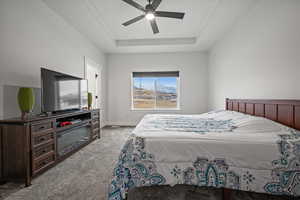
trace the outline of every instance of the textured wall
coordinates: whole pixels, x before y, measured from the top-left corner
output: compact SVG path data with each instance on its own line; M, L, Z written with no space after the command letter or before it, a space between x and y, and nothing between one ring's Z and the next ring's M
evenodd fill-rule
M49 8L41 0L28 0L24 1L14 0L2 0L0 3L0 93L0 118L3 114L4 106L13 106L11 105L4 105L4 85L34 87L40 88L40 67L45 66L50 69L82 77L84 76L84 56L87 56L105 67L105 55L101 52L91 43L72 27L68 24L59 16Z
M293 99L300 99L299 74L300 76L300 28L299 24L300 14L300 1L296 0L263 0L258 2L254 8L244 15L224 38L216 44L210 53L209 66L209 90L210 94L209 107L212 109L224 108L225 98L265 98L270 99L274 98Z
M169 71L167 70L173 71L180 70L180 103L181 111L161 111L159 113L184 113L189 114L202 113L207 111L207 60L207 53L194 52L196 53L171 53L149 54L113 54L108 56L108 110L109 108L108 121L109 124L124 125L136 125L144 115L148 113L158 113L159 111L139 111L131 110L131 73L135 71Z

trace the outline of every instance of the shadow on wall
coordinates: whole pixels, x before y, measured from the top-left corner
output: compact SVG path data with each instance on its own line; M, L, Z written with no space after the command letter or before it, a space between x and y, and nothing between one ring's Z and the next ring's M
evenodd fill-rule
M10 118L22 116L18 105L17 99L18 91L21 86L17 86L5 85L3 87L3 104L4 108L3 110L3 114L5 118ZM33 110L33 114L37 114L41 113L41 89L39 88L32 88L34 89L35 97L35 105Z

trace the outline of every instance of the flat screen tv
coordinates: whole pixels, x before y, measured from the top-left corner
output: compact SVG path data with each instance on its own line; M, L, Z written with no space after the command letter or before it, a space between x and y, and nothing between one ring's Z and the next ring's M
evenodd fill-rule
M53 71L41 67L41 74L42 96L42 112L54 112L74 110L79 110L88 107L88 103L87 98L88 94L88 87L87 80L61 73Z

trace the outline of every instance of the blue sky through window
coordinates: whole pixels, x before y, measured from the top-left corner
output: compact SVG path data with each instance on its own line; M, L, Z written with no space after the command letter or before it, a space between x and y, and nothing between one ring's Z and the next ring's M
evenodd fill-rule
M138 88L142 88L148 90L154 90L155 86L155 81L157 81L156 83L158 87L158 89L165 88L172 88L176 89L177 87L177 77L160 77L156 78L146 77L141 78L135 77L134 80L134 87Z

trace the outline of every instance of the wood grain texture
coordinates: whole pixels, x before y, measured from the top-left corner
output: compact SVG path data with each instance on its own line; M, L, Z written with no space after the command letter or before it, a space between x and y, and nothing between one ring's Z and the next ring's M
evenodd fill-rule
M246 103L246 114L253 115L254 115L254 112L255 104L251 103Z
M87 145L95 139L100 137L100 110L98 109L86 111L86 110L54 115L43 117L33 117L29 119L21 120L23 119L14 119L0 120L0 129L1 131L0 144L2 144L0 155L0 166L0 170L2 173L2 180L7 181L24 181L25 185L29 187L32 178L40 174ZM76 149L70 152L66 155L58 159L57 144L57 139L56 135L58 130L56 126L61 119L66 120L70 120L66 117L76 117L81 116L86 120L81 123L85 123L88 127L92 126L92 118L94 121L93 129L89 129L90 140ZM65 127L65 130L74 128L72 125Z
M300 130L300 106L295 106L295 111L294 109L295 115L294 113L295 120L294 118L295 128L298 130Z
M265 117L265 104L255 104L255 109L254 107L255 110L254 115L257 116L261 117Z
M271 104L266 104L265 107L265 117L271 120L276 121L277 121L277 115L278 117L277 112L277 105L272 104L270 105Z
M0 184L2 181L2 177L3 179L2 172L2 128L0 125Z
M92 139L100 138L101 137L100 126L100 114L99 110L94 110L92 113L92 136L91 134Z
M232 102L228 102L227 105L228 110L233 110L233 103Z
M237 111L238 113L239 109L239 103L237 102L233 102L233 111Z
M234 105L238 104L239 106L238 112L243 112L244 109L240 106L246 104L246 106L245 111L246 109L246 114L262 117L264 117L282 124L295 129L300 130L300 100L261 100L257 99L253 100L249 99L226 99L226 105L232 105L232 109L226 109L228 110L232 110L234 106Z
M28 153L27 140L26 136L27 136L26 130L27 131L26 127L19 125L15 126L7 125L6 126L2 126L3 134L3 149L2 147L3 153L3 174L4 178L8 178L17 179L21 180L23 178L20 177L26 177L26 172L27 166L25 165L29 165L29 164L24 156ZM26 157L29 156L28 154Z
M239 103L239 112L246 113L246 103Z
M294 114L294 110L293 105L278 105L278 121L283 124L287 126L293 127L294 122L293 118Z
M231 200L232 198L231 199L232 195L232 190L224 188L223 191L223 200Z

